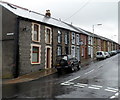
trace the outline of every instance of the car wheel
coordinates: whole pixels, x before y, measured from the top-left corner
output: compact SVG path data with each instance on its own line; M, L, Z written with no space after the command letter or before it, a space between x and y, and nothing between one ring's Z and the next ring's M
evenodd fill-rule
M74 65L72 65L70 69L72 73L73 72L75 71Z
M80 64L79 66L78 64L77 69L80 70L81 68Z

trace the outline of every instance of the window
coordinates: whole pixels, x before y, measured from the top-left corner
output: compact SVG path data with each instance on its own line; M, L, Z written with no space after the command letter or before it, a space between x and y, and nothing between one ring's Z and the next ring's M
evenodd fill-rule
M75 56L75 46L72 45L71 48L71 54L74 58Z
M47 27L45 27L45 40L47 44L51 44L51 37L52 31L51 33L51 28Z
M58 43L61 43L62 39L62 36L61 31L58 30Z
M91 45L93 45L93 37L91 37Z
M92 54L91 53L91 48L92 47L88 46L88 55Z
M90 46L91 42L91 38L92 37L88 36L88 43Z
M82 52L81 55L83 58L84 54L84 48L82 48Z
M69 54L69 48L67 47L65 47L65 54Z
M84 40L84 44L86 45L87 40L86 39L87 37L85 35Z
M32 23L32 41L39 42L40 42L40 25L35 23Z
M75 34L76 33L72 32L72 44L75 44Z
M67 33L65 33L65 44L68 44L69 42L69 34Z
M32 48L31 51L31 64L40 64L40 45L32 45L31 48Z
M62 55L62 47L60 46L58 46L57 51L57 55L59 55L57 56Z
M76 34L76 44L79 45L79 34Z

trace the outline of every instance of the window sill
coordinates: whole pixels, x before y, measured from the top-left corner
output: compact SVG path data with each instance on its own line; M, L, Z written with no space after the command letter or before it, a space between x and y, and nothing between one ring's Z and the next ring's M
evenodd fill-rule
M32 40L33 42L40 43L40 39L39 41Z
M40 63L41 62L37 63L30 63L33 65L39 65Z
M52 44L50 43L45 43L50 45Z

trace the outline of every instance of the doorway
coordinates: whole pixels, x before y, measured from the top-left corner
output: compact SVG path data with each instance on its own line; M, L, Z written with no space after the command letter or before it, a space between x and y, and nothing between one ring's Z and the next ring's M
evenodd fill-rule
M46 66L47 70L49 68L51 68L51 49L50 48L46 48Z
M76 57L79 62L80 60L80 48L78 47L76 47Z

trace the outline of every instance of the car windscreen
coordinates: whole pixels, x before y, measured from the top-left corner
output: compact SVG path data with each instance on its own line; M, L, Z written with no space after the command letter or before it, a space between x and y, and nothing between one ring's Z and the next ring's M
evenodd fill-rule
M67 60L67 56L63 56L62 58L63 60Z
M63 55L65 56L61 55L63 56L57 56L56 62L57 61L58 63L61 59L66 60L67 60L67 56Z

